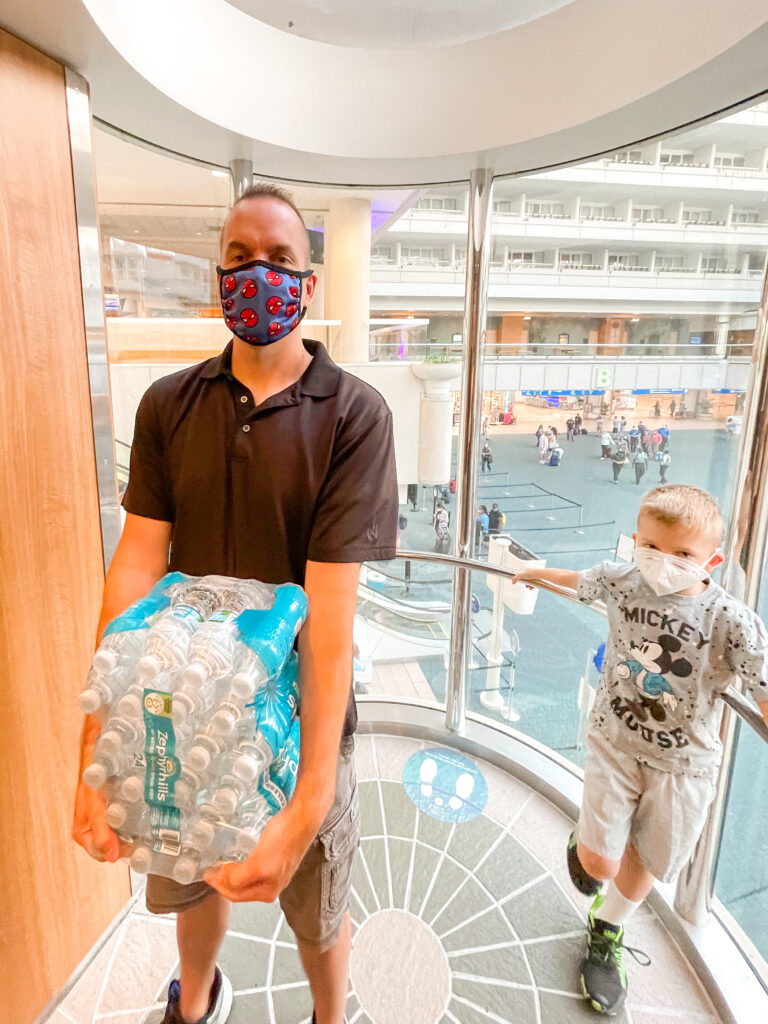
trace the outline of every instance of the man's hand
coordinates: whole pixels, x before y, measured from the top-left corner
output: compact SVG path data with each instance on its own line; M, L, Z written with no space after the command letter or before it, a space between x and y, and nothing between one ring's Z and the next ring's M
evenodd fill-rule
M290 804L271 819L264 830L255 849L246 860L240 863L228 863L205 872L205 881L231 902L256 901L270 903L274 901L290 882L314 837L298 819Z
M80 781L76 793L72 837L90 856L99 861L117 862L121 855L121 845L118 836L107 824L105 818L105 801L102 794Z

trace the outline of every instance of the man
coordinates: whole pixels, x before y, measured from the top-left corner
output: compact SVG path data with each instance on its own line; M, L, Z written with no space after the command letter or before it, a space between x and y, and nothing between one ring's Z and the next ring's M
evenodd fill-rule
M295 795L287 807L270 821L253 853L244 863L225 865L190 887L149 875L146 905L155 913L176 912L181 981L171 985L164 1024L224 1024L231 1004L231 987L215 964L233 901L280 901L296 939L313 997L317 1024L341 1024L346 1000L350 937L347 888L359 835L359 813L352 755L356 715L352 695L352 631L360 561L394 558L398 507L390 412L378 392L336 367L321 344L302 341L300 323L315 290L306 227L288 194L269 184L248 189L230 211L221 233L220 289L224 316L235 337L219 356L155 382L143 397L137 414L129 483L123 501L128 518L107 577L99 631L170 569L201 575L217 573L277 583L291 581L304 585L311 612L299 638L301 673L301 755ZM119 855L117 836L106 826L101 795L81 785L77 792L73 836L93 857L114 861ZM89 716L84 727L82 761L87 762L100 726Z
M574 418L570 417L566 420L567 436L567 441L575 441L574 433L575 427L575 422Z
M488 531L489 535L495 535L499 533L506 521L504 513L499 508L498 503L494 502L488 515L489 520Z

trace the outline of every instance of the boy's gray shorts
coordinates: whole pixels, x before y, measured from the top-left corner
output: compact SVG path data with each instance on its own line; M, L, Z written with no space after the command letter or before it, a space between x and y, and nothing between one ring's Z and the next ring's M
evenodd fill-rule
M291 881L279 898L287 922L303 945L312 947L318 952L324 952L336 943L348 907L352 868L360 837L360 814L354 760L354 738L349 737L342 740L337 767L336 790L334 803L315 840L305 855ZM202 902L213 891L204 880L183 886L169 878L155 875L147 875L146 904L150 913L161 914L184 911Z
M577 840L594 853L608 860L619 861L629 840L645 866L660 882L671 882L689 858L706 821L707 813L715 792L714 778L670 773L651 767L620 751L597 731L588 735L589 750L586 758L583 801L576 832Z

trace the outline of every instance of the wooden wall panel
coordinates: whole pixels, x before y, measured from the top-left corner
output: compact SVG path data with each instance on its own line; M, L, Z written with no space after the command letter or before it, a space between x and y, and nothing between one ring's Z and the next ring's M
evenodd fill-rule
M4 1024L31 1024L121 908L129 894L126 868L93 863L69 838L81 716L74 703L89 664L103 584L100 528L63 67L0 29L0 461L0 862L0 1021Z

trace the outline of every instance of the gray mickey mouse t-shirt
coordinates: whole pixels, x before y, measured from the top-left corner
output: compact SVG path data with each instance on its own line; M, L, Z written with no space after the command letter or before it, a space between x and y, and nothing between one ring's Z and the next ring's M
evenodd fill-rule
M764 625L753 612L711 580L702 594L657 596L643 578L636 565L605 562L580 573L576 594L586 604L600 599L606 604L610 626L601 678L590 723L622 751L658 769L681 774L713 775L721 757L716 698L738 674L757 701L768 702L768 639Z

